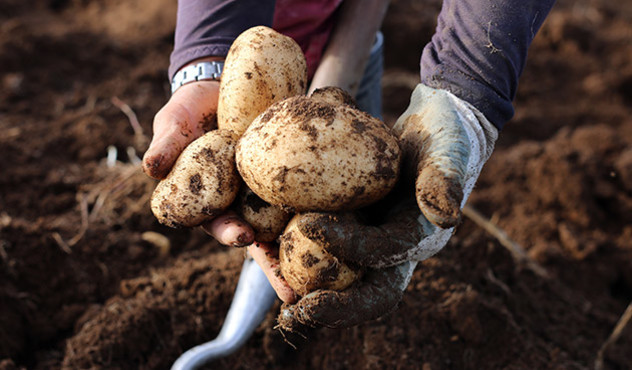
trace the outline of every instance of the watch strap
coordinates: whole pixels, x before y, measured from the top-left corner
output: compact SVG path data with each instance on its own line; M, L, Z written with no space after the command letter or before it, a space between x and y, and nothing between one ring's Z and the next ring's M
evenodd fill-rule
M191 82L203 80L215 80L219 81L221 76L224 65L224 61L205 61L189 65L179 70L174 76L171 83L171 90L172 94L181 86Z

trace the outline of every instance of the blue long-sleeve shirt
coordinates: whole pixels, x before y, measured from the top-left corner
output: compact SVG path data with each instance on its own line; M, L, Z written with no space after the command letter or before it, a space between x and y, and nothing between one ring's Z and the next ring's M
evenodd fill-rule
M529 46L556 0L445 0L438 18L438 25L430 43L424 48L420 63L421 82L429 86L447 90L476 107L499 129L514 115L512 103L516 93L519 78L524 68Z
M556 0L444 0L438 19L437 29L431 41L423 50L420 65L421 82L429 86L447 90L476 107L499 129L514 115L512 101L515 96L519 79L525 64L529 46ZM205 56L217 56L226 55L232 42L242 31L257 25L273 26L276 0L179 0L175 45L171 58L170 77L182 66L191 60ZM284 6L291 6L292 2L277 0ZM333 20L334 13L328 12L324 15ZM331 0L321 0L328 3L331 8ZM413 48L423 45L409 45Z

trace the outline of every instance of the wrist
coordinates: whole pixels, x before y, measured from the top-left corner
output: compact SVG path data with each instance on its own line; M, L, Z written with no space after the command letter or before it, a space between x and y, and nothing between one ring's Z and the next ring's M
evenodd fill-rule
M468 159L467 168L465 175L465 181L463 189L463 199L461 203L461 208L463 208L473 189L483 167L493 152L494 145L498 137L498 130L479 110L469 103L461 99L449 92L446 92L453 102L455 110L461 118L461 122L469 141L470 147L470 154Z
M469 137L471 138L475 136L480 147L479 151L482 163L487 162L493 151L495 143L498 138L499 132L495 125L490 122L483 113L470 103L460 98L448 91L445 92L454 102L456 110L463 118L463 124Z
M174 75L171 81L171 87L172 95L183 86L202 81L215 81L219 82L223 70L225 57L221 56L209 56L207 57L199 58L195 59L181 67Z

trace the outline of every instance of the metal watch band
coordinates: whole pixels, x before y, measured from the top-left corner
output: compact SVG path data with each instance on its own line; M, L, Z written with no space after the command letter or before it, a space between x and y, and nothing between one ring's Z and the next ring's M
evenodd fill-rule
M196 81L205 80L219 80L225 63L221 61L206 61L187 66L181 69L175 74L171 83L171 89L172 95L180 87L185 84Z

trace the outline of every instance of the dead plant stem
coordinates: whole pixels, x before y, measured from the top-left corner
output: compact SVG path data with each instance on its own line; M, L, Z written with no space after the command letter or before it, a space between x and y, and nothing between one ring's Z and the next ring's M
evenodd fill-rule
M630 302L626 309L618 321L610 335L607 339L603 344L599 350L597 356L595 363L595 370L604 370L604 359L605 353L609 347L617 341L621 335L624 329L629 323L632 319L632 302Z
M497 239L501 245L509 251L517 261L524 263L535 273L541 277L548 278L548 274L546 270L529 256L521 245L512 240L500 227L493 223L470 205L466 204L462 211L464 215L470 219Z
M114 95L111 99L112 104L113 104L123 112L127 117L131 125L136 136L144 137L143 129L142 128L135 113L129 105Z

